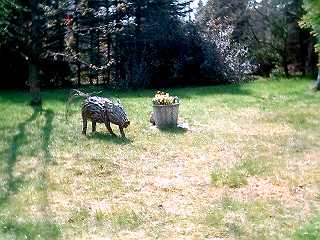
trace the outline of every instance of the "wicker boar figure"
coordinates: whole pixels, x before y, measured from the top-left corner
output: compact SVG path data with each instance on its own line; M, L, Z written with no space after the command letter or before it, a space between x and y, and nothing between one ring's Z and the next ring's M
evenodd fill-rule
M119 129L122 137L125 138L125 134L123 129L128 127L130 125L130 121L128 120L127 115L123 107L119 101L114 102L106 98L99 97L93 96L87 96L83 104L82 108L83 130L83 134L86 134L87 126L87 122L89 119L92 123L92 132L96 132L96 123L104 123L109 133L115 136L110 125L112 123L119 126Z

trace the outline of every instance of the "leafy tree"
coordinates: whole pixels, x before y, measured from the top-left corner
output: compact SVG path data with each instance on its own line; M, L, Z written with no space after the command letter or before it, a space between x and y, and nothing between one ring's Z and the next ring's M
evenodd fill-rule
M304 9L306 10L306 14L303 17L302 22L302 26L313 29L312 34L317 37L318 43L316 47L318 54L320 54L320 2L317 0L304 0ZM320 90L320 57L319 55L318 70L318 75L315 87L316 90Z
M13 9L17 7L15 1L5 0L0 0L0 9L2 9L0 12L0 35L3 38L7 32L7 30L9 23L8 18L10 15Z
M42 47L41 44L41 29L40 8L39 10L40 0L32 0L30 5L31 15L31 35L30 39L31 43L31 50L29 53L30 60L29 61L29 81L31 97L32 97L31 102L32 105L41 105L40 87L38 66L39 64L39 59L41 52L40 52Z
M50 35L49 19L45 18L45 6L49 6L49 4L42 0L22 1L17 0L11 2L4 0L0 3L3 4L4 10L2 13L8 13L1 15L1 26L4 30L2 33L0 45L4 45L4 47L9 49L9 53L19 52L20 55L28 65L28 79L25 83L30 86L31 100L31 105L41 105L40 86L40 73L43 69L44 61L47 50L55 48L56 44L50 43L48 42L50 37L58 39L60 38L56 36Z
M221 61L223 62L226 67L224 69L224 75L228 76L232 75L233 81L240 81L248 77L248 73L252 73L253 67L248 57L248 48L244 41L236 40L238 32L244 32L243 26L241 25L248 20L247 12L248 0L233 0L229 1L223 0L209 0L206 5L202 6L201 5L196 17L197 22L201 28L206 39L213 42L217 47L219 53L222 57ZM243 33L241 33L242 37Z
M313 43L313 39L309 37L308 33L300 28L298 24L300 18L303 12L302 5L302 0L265 0L257 1L253 0L249 1L245 0L238 1L232 0L208 0L207 4L200 9L197 19L204 30L211 33L213 38L216 38L219 42L219 36L224 35L226 32L231 31L230 45L232 50L239 47L248 51L247 55L256 66L255 74L269 74L273 68L280 66L288 77L289 72L306 74L307 73L312 73L312 67L314 54L309 50ZM233 52L230 56L236 56Z
M289 76L289 71L288 66L289 62L288 45L289 39L288 28L289 22L286 14L288 9L287 0L273 0L269 1L262 1L259 3L255 3L251 10L250 17L248 23L248 29L251 33L250 46L252 56L257 56L258 62L266 60L275 64L281 65L286 76ZM263 56L269 56L266 58Z
M232 82L237 74L231 74L230 67L221 56L222 52L217 51L216 44L203 35L199 28L190 21L186 22L186 17L190 10L189 5L191 0L161 0L157 1L147 0L112 0L108 1L94 0L34 0L28 1L16 0L12 3L7 0L0 0L0 2L5 9L0 15L0 26L5 29L1 43L9 44L9 49L18 52L27 61L29 68L29 77L28 81L33 98L32 103L38 105L41 101L39 92L40 86L59 85L71 68L70 78L76 75L78 85L83 81L88 79L90 84L97 83L103 78L103 83L111 87L125 88L152 87L166 87L174 85L206 84Z
M30 92L32 96L31 103L33 105L40 105L41 101L37 67L38 63L40 46L41 42L40 35L41 31L40 29L39 0L33 0L28 3L17 1L0 0L0 5L2 9L0 15L1 37L1 45L7 44L11 47L10 43L15 42L16 46L14 47L18 48L22 45L24 45L24 53L21 52L29 62L29 76Z

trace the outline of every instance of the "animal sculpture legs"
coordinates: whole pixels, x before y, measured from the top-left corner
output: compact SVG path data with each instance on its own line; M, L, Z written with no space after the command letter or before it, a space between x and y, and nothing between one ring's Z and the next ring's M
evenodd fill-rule
M92 131L93 133L96 132L96 122L92 121Z
M83 129L82 133L86 135L87 125L87 119L83 117L82 116L83 120Z
M125 134L122 127L119 126L119 128L122 138L125 138Z
M107 129L112 136L116 136L116 135L113 131L110 125L110 122L106 122L105 125Z

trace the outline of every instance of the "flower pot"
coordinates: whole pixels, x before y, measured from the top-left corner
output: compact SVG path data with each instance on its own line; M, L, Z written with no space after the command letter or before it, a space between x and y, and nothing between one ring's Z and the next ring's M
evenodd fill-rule
M174 103L176 104L168 105L153 105L153 116L156 126L160 128L173 126L177 126L178 118L179 107L179 103Z

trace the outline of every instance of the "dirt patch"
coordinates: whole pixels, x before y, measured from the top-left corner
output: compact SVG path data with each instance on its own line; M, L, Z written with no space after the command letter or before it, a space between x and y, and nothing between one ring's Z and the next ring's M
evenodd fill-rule
M267 201L278 201L288 207L294 208L303 206L303 208L306 212L310 212L310 207L306 197L308 194L304 189L300 188L295 191L291 191L287 181L276 179L269 177L267 178L249 177L247 186L232 191L232 196L236 199L247 202L258 200Z

